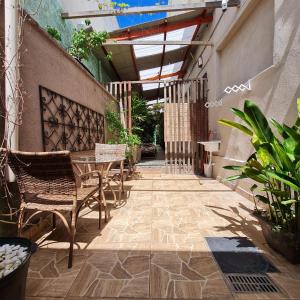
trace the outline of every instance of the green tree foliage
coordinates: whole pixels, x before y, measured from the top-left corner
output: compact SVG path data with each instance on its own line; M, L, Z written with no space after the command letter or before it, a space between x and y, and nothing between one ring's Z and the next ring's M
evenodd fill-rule
M132 116L133 132L139 136L143 143L152 143L154 140L154 136L155 132L164 132L161 128L161 119L163 118L163 114L160 113L161 108L161 104L154 104L152 108L147 105L147 101L140 96L139 94L135 93L132 98Z
M106 41L109 36L107 32L105 31L101 32L91 31L81 28L81 29L74 31L73 36L72 34L72 39L71 48L70 46L69 52L71 55L79 60L83 59L88 60L89 56L90 56L91 52L99 47Z

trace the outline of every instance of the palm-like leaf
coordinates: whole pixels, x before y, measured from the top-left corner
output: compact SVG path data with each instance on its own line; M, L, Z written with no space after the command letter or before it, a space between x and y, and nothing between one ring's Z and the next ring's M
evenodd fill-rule
M272 141L274 137L273 133L269 125L267 120L261 111L256 104L255 105L252 101L246 100L244 106L244 110L245 116L247 120L251 125L251 127L253 131L259 139L263 142L272 142Z
M296 180L289 176L282 173L269 171L266 171L266 175L267 175L272 178L280 181L285 184L289 186L294 190L298 192L300 192L300 186L299 184Z
M253 134L253 133L250 129L245 126L235 122L228 120L223 119L219 120L219 123L230 127L238 129L244 133L250 136L254 135Z

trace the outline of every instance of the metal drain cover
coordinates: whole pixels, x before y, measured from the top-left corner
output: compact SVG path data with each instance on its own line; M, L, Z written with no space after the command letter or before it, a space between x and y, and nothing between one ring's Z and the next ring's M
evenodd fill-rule
M280 292L278 288L272 280L265 274L224 274L225 277L232 291L236 293L273 293Z

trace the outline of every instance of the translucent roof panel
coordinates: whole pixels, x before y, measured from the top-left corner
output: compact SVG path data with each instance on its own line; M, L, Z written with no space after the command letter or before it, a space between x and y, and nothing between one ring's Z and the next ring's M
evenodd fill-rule
M142 80L146 79L159 75L160 71L160 67L157 67L155 68L143 70L139 72L140 76L141 81Z
M190 26L185 28L172 31L168 32L167 35L166 40L169 41L191 41L195 32L197 26L195 24L194 26ZM170 51L185 47L187 47L184 45L167 45L165 49L165 51Z
M135 54L135 55L137 58L147 56L156 54L164 52L163 51L163 45L135 45L133 46ZM146 37L135 39L135 41L163 41L164 39L164 34L157 34L159 35L154 35Z
M156 89L160 88L159 87L159 83L144 83L146 84L142 84L143 91L151 90Z
M162 67L162 71L161 75L165 75L175 73L179 71L180 71L181 68L183 64L183 61L180 62L179 62L172 64L166 65Z

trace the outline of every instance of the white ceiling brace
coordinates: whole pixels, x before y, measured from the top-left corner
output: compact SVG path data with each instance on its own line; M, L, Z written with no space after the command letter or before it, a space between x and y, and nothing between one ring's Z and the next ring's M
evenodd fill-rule
M200 41L150 41L144 40L146 41L136 40L126 40L122 41L112 40L108 40L107 42L103 43L103 46L108 46L127 45L192 45L209 46L213 46L213 44L212 42Z
M220 1L212 0L207 1L202 1L199 3L182 4L172 5L158 5L154 6L134 7L123 9L107 9L91 11L67 12L63 12L60 16L64 19L88 18L99 17L116 16L121 15L144 14L163 12L174 12L194 10L200 10L212 8L224 8L226 3L226 7L234 7L240 5L240 0L218 0Z

